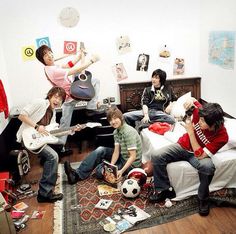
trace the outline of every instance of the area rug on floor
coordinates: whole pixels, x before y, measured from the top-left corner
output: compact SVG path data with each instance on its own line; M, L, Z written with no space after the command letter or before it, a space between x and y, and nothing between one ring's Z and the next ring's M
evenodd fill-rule
M126 199L120 194L107 195L100 197L98 193L97 186L103 183L92 176L85 181L81 181L75 185L70 185L67 183L67 179L63 169L63 165L61 163L59 167L60 181L57 188L65 195L63 201L57 202L54 209L54 234L65 233L100 233L105 233L105 232L99 222L109 216L111 216L116 213L118 209L127 207L133 204L146 211L152 217L133 226L129 231L145 228L176 220L198 212L198 206L197 197L194 196L182 201L175 202L172 207L168 208L163 205L156 204L156 205L148 203L145 190L143 191L137 199ZM236 206L236 189L224 189L219 191L218 191L211 194L212 204L214 206ZM95 208L95 205L101 198L113 200L112 204L107 210L103 210ZM73 163L72 165L75 169L79 164Z

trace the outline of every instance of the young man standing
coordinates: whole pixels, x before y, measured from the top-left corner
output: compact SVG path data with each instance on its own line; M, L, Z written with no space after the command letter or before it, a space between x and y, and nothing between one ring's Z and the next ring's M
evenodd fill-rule
M205 216L209 214L209 186L215 173L215 167L211 159L218 150L226 144L228 140L228 135L224 123L223 111L220 105L216 103L208 103L202 106L196 99L192 98L184 104L187 110L193 107L192 121L189 116L183 125L188 132L179 138L178 142L160 149L157 155L152 155L151 159L153 166L154 183L155 191L149 198L150 202L158 202L163 201L167 198L171 199L176 196L174 189L171 187L166 167L168 163L179 161L188 161L192 166L198 170L200 184L198 189L199 209L199 214Z
M67 176L69 184L74 184L81 180L87 179L92 172L96 167L96 174L97 178L102 179L103 177L103 160L107 160L113 164L118 166L118 179L129 172L131 169L141 167L141 157L142 153L141 144L141 139L139 135L135 129L124 122L123 116L121 111L117 108L110 108L107 113L107 119L112 127L115 128L114 133L114 149L106 147L99 147L88 155L83 161L79 167L75 170L70 166L69 162L65 161L64 166L65 172Z
M66 94L66 98L65 102L62 107L62 116L60 122L60 126L65 128L70 126L73 112L75 106L78 101L73 99L70 94L70 88L74 78L70 76L76 76L91 65L99 60L98 56L93 56L79 65L76 64L81 60L84 60L85 54L84 50L81 50L79 55L72 61L60 66L55 64L54 56L51 48L45 45L43 45L36 50L36 56L39 61L45 65L45 68L44 68L46 76L53 86L57 86L61 87L65 90ZM95 79L91 82L95 89L95 97L88 104L88 108L91 109L96 108L98 100L98 95L100 87L99 79ZM63 136L62 139L64 146L67 140L67 136ZM69 154L69 152L61 152L61 155L65 155Z
M22 134L24 130L30 127L36 129L39 133L44 135L48 135L48 133L44 127L50 124L56 123L56 115L55 108L59 108L65 100L66 96L65 90L59 87L54 87L49 90L46 99L38 99L27 105L23 108L18 118L22 121L22 123L17 133L17 140L20 144L22 141ZM47 144L39 154L40 157L44 160L43 171L39 184L38 196L37 197L38 202L55 202L63 198L63 194L60 193L56 194L53 192L56 182L57 178L58 160L58 155L56 151L50 146ZM80 128L77 129L80 130Z

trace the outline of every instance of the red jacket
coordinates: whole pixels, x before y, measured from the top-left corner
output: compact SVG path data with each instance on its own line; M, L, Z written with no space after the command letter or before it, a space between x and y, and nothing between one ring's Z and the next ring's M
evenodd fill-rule
M9 114L8 104L7 99L4 88L2 81L0 79L0 112L3 112L4 110L5 118L8 118Z

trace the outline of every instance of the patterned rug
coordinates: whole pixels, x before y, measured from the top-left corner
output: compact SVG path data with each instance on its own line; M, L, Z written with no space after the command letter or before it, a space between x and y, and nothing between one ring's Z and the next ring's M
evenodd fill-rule
M75 185L69 185L61 164L60 171L60 176L61 182L59 188L64 194L64 198L62 202L58 202L55 206L54 217L54 233L69 233L67 234L76 233L105 233L105 232L99 222L109 216L111 216L116 213L119 208L125 208L133 204L144 210L152 216L150 218L133 226L129 231L145 228L176 220L198 212L198 204L196 195L183 201L173 202L173 206L169 208L165 207L164 204L150 204L147 200L147 191L142 191L138 198L134 199L126 199L119 193L100 197L98 193L97 186L104 183L96 179L93 175L89 178L87 180L81 181ZM236 189L223 189L211 194L212 206L236 206ZM101 198L106 199L113 200L111 206L106 210L98 209L94 207ZM72 166L76 168L79 164L72 164Z

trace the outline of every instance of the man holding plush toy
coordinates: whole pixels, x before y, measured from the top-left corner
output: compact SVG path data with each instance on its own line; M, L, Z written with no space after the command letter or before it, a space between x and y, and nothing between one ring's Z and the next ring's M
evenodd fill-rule
M203 106L194 98L189 98L189 100L185 102L184 106L187 111L191 109L192 113L188 115L183 125L187 132L183 136L179 138L178 142L162 148L159 151L157 155L152 155L151 158L153 168L154 184L155 188L153 194L151 194L149 198L150 202L161 202L168 198L170 199L176 197L175 192L169 181L167 169L167 164L178 161L188 161L192 166L198 170L200 184L198 189L199 209L199 214L206 217L209 213L209 186L215 173L215 167L211 159L217 151L225 145L228 140L228 135L224 123L223 111L220 105L216 103L208 103Z

